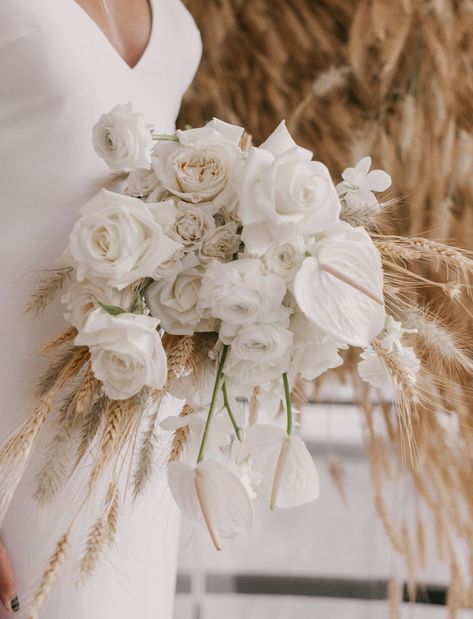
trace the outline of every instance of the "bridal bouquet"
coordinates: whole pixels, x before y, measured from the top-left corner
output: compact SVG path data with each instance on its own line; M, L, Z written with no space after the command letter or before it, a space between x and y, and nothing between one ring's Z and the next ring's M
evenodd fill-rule
M459 296L473 269L469 256L430 240L382 236L379 224L385 206L375 195L388 189L392 179L382 170L372 170L369 156L344 171L341 182L335 186L325 165L295 143L282 122L260 147L252 146L242 128L214 119L202 127L159 136L129 106L118 106L100 118L93 131L93 147L114 172L112 189L104 189L81 209L56 274L42 282L28 309L39 312L59 290L69 328L45 345L44 351L57 355L39 383L36 410L0 451L1 508L4 512L41 429L51 413L56 415L56 430L37 476L36 499L45 506L86 457L92 463L84 501L95 491L99 478L108 479L103 511L90 531L81 564L82 577L92 573L101 549L113 540L120 503L122 463L132 461L134 495L138 495L153 476L156 450L166 463L170 489L183 514L206 527L217 549L222 539L247 531L252 527L254 499L268 501L271 509L292 507L317 499L319 483L314 461L297 431L297 405L304 384L343 364L348 355L357 354L360 379L378 389L392 388L405 436L421 408L426 364L414 343L428 316L405 285L419 280L443 287L452 299ZM448 283L437 283L409 271L405 263L432 257L451 274ZM38 608L69 546L71 528L60 541L34 600ZM162 403L170 395L183 403L179 414L161 420Z

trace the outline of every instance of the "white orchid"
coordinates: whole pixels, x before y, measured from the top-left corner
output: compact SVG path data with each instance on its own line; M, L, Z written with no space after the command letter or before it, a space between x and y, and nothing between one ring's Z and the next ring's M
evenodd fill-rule
M382 192L388 189L391 185L391 177L381 169L370 170L372 159L368 156L363 158L353 167L345 169L342 174L343 181L337 185L337 191L339 196L343 197L351 206L365 206L378 207L378 202L373 192Z
M394 320L391 316L387 315L384 328L377 338L378 343L389 353L395 352L397 359L410 383L414 386L417 381L417 374L420 368L420 361L417 357L413 348L403 344L402 340L403 334L412 334L418 332L414 329L405 329L400 322ZM382 389L393 388L398 389L401 387L396 384L391 373L388 369L382 358L372 346L368 346L360 355L362 359L358 365L358 372L363 381L374 387Z
M241 533L249 533L253 525L254 517L253 503L246 487L234 470L213 459L207 459L197 464L194 468L182 462L173 462L168 465L168 480L171 491L176 502L183 513L192 521L206 526L216 548L221 549L220 537L227 538L233 537Z

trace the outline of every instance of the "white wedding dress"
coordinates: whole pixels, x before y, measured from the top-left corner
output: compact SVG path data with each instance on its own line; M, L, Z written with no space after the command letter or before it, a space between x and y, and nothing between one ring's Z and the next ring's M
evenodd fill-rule
M151 0L153 23L149 44L137 65L131 69L75 0L0 0L0 345L0 438L2 442L32 411L34 386L39 370L47 362L36 353L40 344L66 327L58 303L36 320L24 314L24 306L38 277L34 270L51 268L65 246L78 209L109 179L109 171L91 147L91 129L99 116L117 104L132 101L135 111L141 111L159 134L173 132L182 96L196 72L201 53L200 37L194 21L180 0ZM127 502L121 514L117 545L102 559L91 582L80 588L75 587L82 541L100 508L102 497L76 522L72 551L40 613L40 619L171 619L174 594L179 515L163 479L153 484L142 499ZM40 461L36 451L12 501L0 533L9 550L16 571L21 608L18 617L27 617L27 606L55 544L67 528L77 506L78 491L88 471L84 466L46 513L40 515L32 498L34 471ZM46 426L39 445L46 443L49 430Z

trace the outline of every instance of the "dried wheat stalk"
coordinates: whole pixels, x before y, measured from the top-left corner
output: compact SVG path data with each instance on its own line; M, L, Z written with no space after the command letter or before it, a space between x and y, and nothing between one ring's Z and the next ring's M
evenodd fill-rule
M187 426L182 426L175 431L173 437L170 451L168 461L171 462L176 461L181 459L186 444L189 436L189 431ZM190 405L185 405L182 409L179 414L181 418L193 413L193 409Z
M57 295L63 288L73 269L70 266L56 271L51 275L41 280L36 290L27 304L25 312L37 315L43 312L50 303L55 299Z

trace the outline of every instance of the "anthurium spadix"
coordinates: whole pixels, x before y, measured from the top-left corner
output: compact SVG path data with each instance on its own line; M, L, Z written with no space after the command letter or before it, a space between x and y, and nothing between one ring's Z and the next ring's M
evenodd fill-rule
M320 328L338 341L355 346L367 347L383 328L385 316L383 293L383 275L380 254L363 228L354 228L340 221L320 240L314 243L310 250L310 255L304 261L294 280L294 295L301 311Z
M262 424L250 427L246 432L239 459L251 458L251 468L262 477L262 481L256 489L258 496L265 500L269 500L271 509L277 508L290 508L313 501L318 498L320 486L318 474L313 459L303 441L299 436L289 435L281 428L271 425Z
M254 510L252 501L245 486L236 473L232 471L230 467L212 459L207 459L202 461L194 468L182 462L173 462L168 465L168 478L170 489L177 504L181 510L190 520L206 526L217 550L221 548L220 537L225 538L233 537L241 533L247 533L252 529L254 518Z

